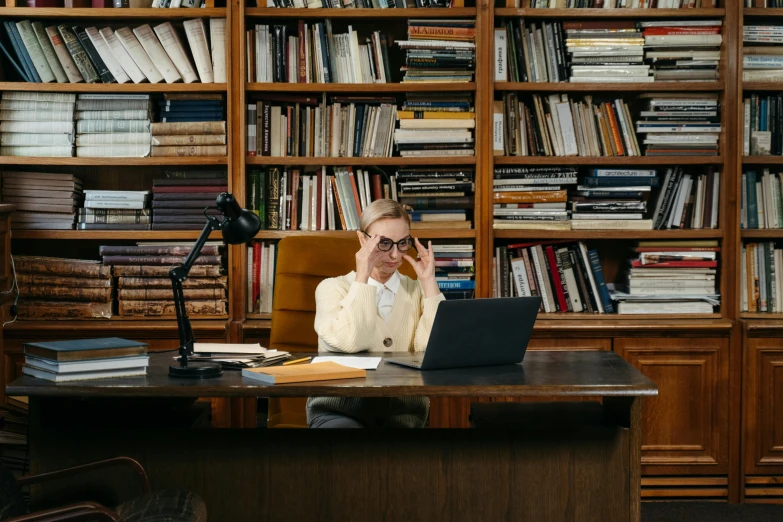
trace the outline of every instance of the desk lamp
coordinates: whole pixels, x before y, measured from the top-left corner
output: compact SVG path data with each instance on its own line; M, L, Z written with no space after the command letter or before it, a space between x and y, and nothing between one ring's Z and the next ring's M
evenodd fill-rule
M208 221L185 260L182 264L171 268L168 275L172 283L180 343L178 365L170 365L169 370L170 377L191 378L201 378L216 377L222 374L221 364L212 363L194 364L188 362L188 357L193 355L195 339L186 310L182 285L210 235L213 230L221 230L223 238L228 244L237 244L246 242L252 239L261 227L260 218L253 212L240 208L235 198L229 193L223 192L216 197L216 207L207 207L203 212ZM219 210L220 217L207 212L211 210Z

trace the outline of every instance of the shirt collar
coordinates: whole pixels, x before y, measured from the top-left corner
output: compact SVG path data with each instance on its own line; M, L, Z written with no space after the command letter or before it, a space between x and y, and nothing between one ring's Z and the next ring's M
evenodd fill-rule
M385 284L385 285L373 279L372 277L368 278L368 283L379 288L383 288L385 287L392 291L396 295L400 285L401 280L399 272L395 271L391 277Z

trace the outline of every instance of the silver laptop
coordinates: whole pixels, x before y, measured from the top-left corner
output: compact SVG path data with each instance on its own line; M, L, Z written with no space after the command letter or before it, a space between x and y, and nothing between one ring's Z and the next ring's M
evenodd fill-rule
M444 301L439 304L426 350L422 353L384 358L387 362L423 370L516 364L523 360L541 302L541 297L518 297L514 298L490 298Z

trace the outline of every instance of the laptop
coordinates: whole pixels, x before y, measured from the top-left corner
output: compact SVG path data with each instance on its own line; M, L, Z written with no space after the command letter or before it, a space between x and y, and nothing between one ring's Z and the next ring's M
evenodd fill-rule
M384 358L389 363L425 370L516 364L523 360L541 302L541 297L518 297L514 298L488 298L444 301L439 304L425 352Z

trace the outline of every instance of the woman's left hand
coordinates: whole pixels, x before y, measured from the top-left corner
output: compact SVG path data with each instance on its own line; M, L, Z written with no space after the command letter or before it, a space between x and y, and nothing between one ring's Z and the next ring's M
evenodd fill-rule
M418 261L414 259L406 253L403 258L410 263L416 272L417 276L425 291L425 297L430 297L439 293L439 289L435 280L435 257L432 248L432 244L430 240L428 243L428 248L423 246L416 237L414 240L419 257Z

